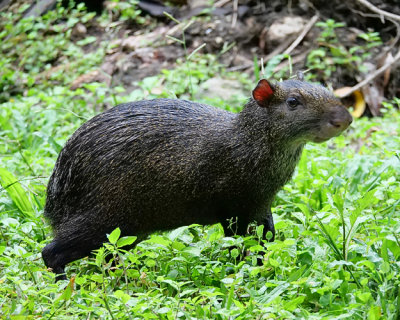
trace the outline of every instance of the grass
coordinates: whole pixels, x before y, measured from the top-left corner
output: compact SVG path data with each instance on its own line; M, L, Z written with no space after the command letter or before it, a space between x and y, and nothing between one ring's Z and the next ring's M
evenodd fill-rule
M66 26L69 31L77 21L96 19L82 9L70 11L68 22L58 19L59 11L33 21L14 22L14 16L0 17L0 24L13 26L12 31L1 34L0 113L0 275L0 318L9 319L337 319L400 319L400 170L399 139L400 115L391 102L387 103L384 118L358 119L344 135L320 145L309 144L304 152L294 178L278 195L273 208L278 238L272 243L265 242L255 234L244 237L224 237L221 225L203 226L187 226L161 234L156 233L129 252L121 247L134 241L133 237L120 238L118 229L109 235L109 242L92 256L72 263L67 269L69 281L54 282L54 275L45 268L40 252L51 239L51 231L43 216L47 180L60 150L67 139L83 122L108 106L126 101L152 97L184 97L187 92L187 73L191 72L193 95L198 90L201 83L216 74L239 78L250 91L249 80L243 75L227 74L216 64L213 56L194 54L188 63L142 81L135 92L122 94L123 88L109 88L102 84L92 83L76 90L68 88L73 77L90 70L101 62L108 44L99 44L98 49L89 54L69 39L68 31L59 36L57 30L46 36L46 23ZM56 72L45 81L36 81L42 72L52 67L52 58L57 63L68 61L75 65L61 73ZM240 98L230 101L212 100L216 106L227 108L240 104ZM38 33L31 37L28 46L24 34L28 24ZM162 93L153 94L150 89L163 81ZM104 257L110 254L115 258L106 262Z

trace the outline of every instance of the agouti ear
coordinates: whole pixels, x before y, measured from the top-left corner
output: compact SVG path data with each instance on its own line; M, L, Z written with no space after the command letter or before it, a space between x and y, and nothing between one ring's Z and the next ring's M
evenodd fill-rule
M253 91L252 94L254 99L258 104L259 106L263 107L267 106L268 101L271 99L274 94L274 87L265 79L261 79L258 83L256 87Z

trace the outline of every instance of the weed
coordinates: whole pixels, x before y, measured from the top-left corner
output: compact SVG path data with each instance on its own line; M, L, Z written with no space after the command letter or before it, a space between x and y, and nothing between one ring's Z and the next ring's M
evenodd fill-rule
M328 82L338 67L346 69L350 72L354 72L357 70L366 71L364 64L367 58L371 56L371 49L381 44L381 40L379 34L375 32L362 33L357 36L363 41L360 45L356 45L349 48L342 44L337 34L337 29L344 27L345 23L338 23L331 19L329 19L324 22L318 22L316 25L322 29L322 30L317 40L319 45L318 49L314 49L308 54L306 66L315 73L307 76L310 79L318 78L323 81Z
M144 18L140 16L141 11L138 7L139 0L131 0L125 1L117 0L113 0L108 3L109 13L110 11L112 16L111 18L112 20L125 21L135 22L139 24L143 24L145 22ZM103 14L107 15L108 13L106 12ZM108 19L105 16L104 19Z

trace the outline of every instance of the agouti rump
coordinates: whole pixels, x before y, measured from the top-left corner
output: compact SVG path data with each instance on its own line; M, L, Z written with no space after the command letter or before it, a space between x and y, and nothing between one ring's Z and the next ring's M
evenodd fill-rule
M324 87L297 80L291 80L275 83L262 79L257 85L251 98L240 113L236 114L203 104L173 99L163 99L134 102L120 105L96 116L81 126L72 136L61 151L48 184L45 213L54 231L54 240L44 248L42 254L45 264L57 274L57 279L65 279L64 270L66 264L87 255L106 241L106 234L119 227L123 235L136 235L140 240L155 231L169 230L184 225L221 223L227 235L232 234L232 229L228 227L230 218L237 218L236 233L240 235L245 234L249 223L254 221L264 225L264 233L270 231L275 234L271 205L275 195L291 177L306 142L322 142L338 135L350 125L352 117L336 97Z

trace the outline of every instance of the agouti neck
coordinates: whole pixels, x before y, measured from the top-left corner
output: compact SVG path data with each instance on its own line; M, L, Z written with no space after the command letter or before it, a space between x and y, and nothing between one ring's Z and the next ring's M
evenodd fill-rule
M278 149L287 150L290 152L300 147L304 146L304 142L300 141L291 136L291 131L287 124L282 117L285 117L276 110L270 110L267 113L264 108L259 107L252 98L245 106L243 110L238 114L236 126L240 132L247 134L252 141L264 141L266 142L265 146L277 147Z
M233 122L231 135L227 136L229 147L231 151L230 157L239 177L247 178L250 185L253 185L255 189L265 193L275 194L285 183L289 181L300 158L304 143L294 142L290 137L286 137L284 128L279 127L279 122L272 117L267 117L259 111L254 101L250 101L245 107L243 111L239 113Z

